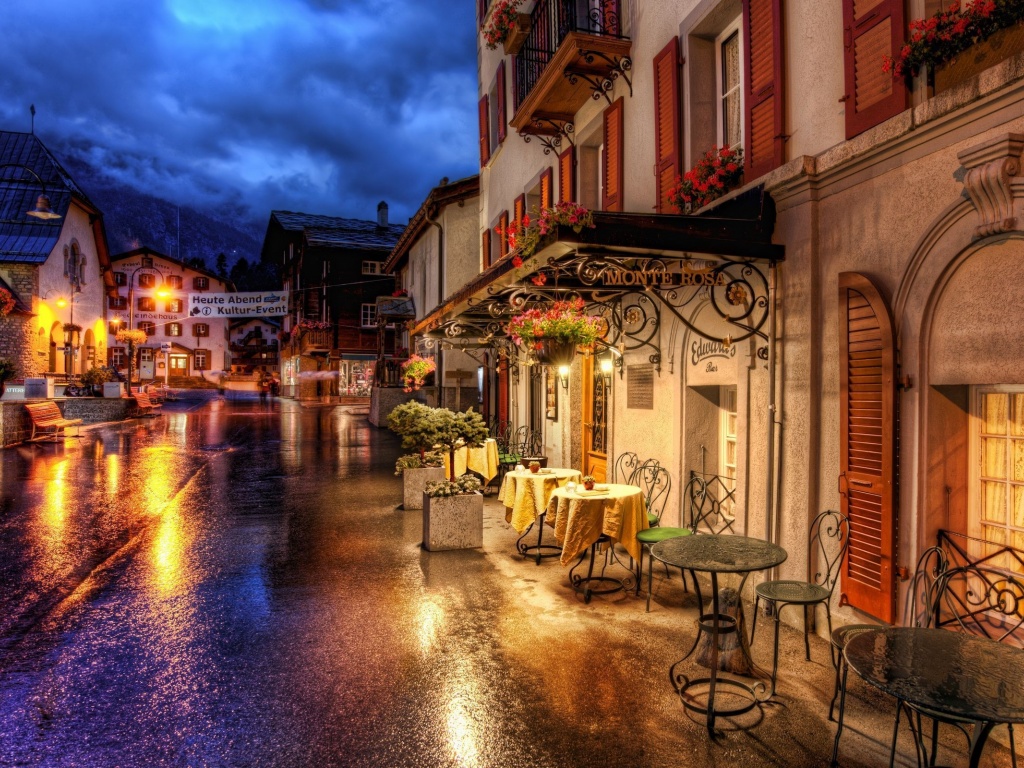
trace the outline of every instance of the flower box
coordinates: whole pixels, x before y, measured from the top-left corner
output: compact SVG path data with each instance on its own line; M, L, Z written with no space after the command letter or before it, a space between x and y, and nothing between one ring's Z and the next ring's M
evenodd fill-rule
M427 482L440 481L445 480L445 471L443 466L433 467L407 468L402 471L403 483L403 510L418 510L423 508L422 500Z
M528 14L517 14L513 25L503 43L503 48L506 55L513 55L519 53L526 41L532 26L531 16Z
M983 71L1011 57L1024 51L1024 25L1019 24L996 32L987 39L976 44L959 55L953 60L934 68L934 92L937 94L950 89L974 77Z
M478 548L483 546L483 496L480 492L443 497L430 497L425 491L422 496L423 512L423 548L429 551L437 551Z

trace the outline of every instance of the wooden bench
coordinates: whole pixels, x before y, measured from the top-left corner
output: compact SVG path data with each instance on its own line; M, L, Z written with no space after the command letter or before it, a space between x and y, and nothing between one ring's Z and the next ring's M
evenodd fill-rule
M144 393L154 405L158 406L162 404L164 400L161 390L148 386L142 387L132 387L131 389L133 398L138 393Z
M132 394L134 399L135 399L142 416L155 415L151 412L160 408L161 404L154 403L150 398L148 394L144 392L139 391Z
M47 437L54 441L63 436L62 432L65 427L78 427L83 423L82 419L65 419L57 405L53 400L44 402L24 404L28 411L32 422L32 434L29 441L36 441L36 435L39 431L48 433L42 437ZM77 433L72 437L81 437Z

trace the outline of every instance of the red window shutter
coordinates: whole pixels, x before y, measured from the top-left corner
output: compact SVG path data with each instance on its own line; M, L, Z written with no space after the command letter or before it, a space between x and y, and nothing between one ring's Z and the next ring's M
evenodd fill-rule
M623 200L622 189L624 153L623 142L623 100L621 97L604 110L604 138L602 164L604 175L602 209L606 211L623 211Z
M497 140L499 144L505 140L507 132L506 88L505 67L505 62L503 58L498 66L496 79L497 101Z
M903 111L908 103L906 89L902 80L882 71L882 59L884 55L895 56L903 45L904 25L904 0L843 0L844 26L846 137L850 138Z
M521 225L526 211L525 212L526 201L525 194L521 194L515 198L513 210L513 219L517 225Z
M895 446L896 388L894 331L888 304L866 276L849 272L839 274L839 293L841 445L840 470L841 511L850 521L849 547L844 564L842 591L850 604L883 621L891 623L895 620L896 586L893 567L897 532L895 482L896 451Z
M499 218L499 250L500 258L505 258L508 254L509 250L508 246L507 231L509 224L509 213L507 210L502 212Z
M783 66L781 0L743 0L743 32L746 55L744 64L745 86L745 180L751 181L784 163L784 143Z
M558 198L559 202L570 202L575 201L576 197L575 180L575 158L574 147L570 146L558 156L559 178L559 194Z
M482 234L481 249L481 263L484 270L491 266L491 229L485 229Z
M654 59L654 109L655 137L656 213L674 212L668 201L668 193L681 173L681 152L679 68L680 55L678 37L673 37L670 42Z
M485 166L489 160L490 156L489 114L489 100L487 95L484 95L479 102L479 120L480 142L480 157L481 167Z
M552 195L553 172L551 167L547 167L542 174L540 180L540 209L550 208L553 204Z

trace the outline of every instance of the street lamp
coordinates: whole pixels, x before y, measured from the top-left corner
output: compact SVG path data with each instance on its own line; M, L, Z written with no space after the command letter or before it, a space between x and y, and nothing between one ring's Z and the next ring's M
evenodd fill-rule
M42 192L38 197L34 208L26 212L27 215L43 220L51 220L63 218L62 216L52 210L46 186L41 177L33 170L27 166L17 163L5 163L0 165L0 170L11 168L17 168L26 172L32 176L41 188ZM6 181L19 181L16 179L6 179Z

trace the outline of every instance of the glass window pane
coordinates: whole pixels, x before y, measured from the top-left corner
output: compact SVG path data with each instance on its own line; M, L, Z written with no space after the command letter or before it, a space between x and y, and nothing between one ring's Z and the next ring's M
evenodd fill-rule
M981 469L983 477L1006 479L1006 440L1002 438L982 438L982 465Z
M1002 483L983 481L982 486L982 495L981 516L983 521L1006 524L1006 485Z
M1012 485L1012 506L1011 513L1012 525L1019 528L1024 529L1024 486L1016 485Z
M988 434L996 434L1001 435L1006 434L1008 395L1004 393L988 393L983 396L983 433Z
M1024 436L1024 394L1020 393L1011 394L1012 413L1010 415L1009 433L1014 436Z

